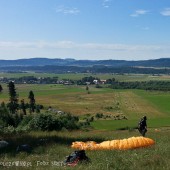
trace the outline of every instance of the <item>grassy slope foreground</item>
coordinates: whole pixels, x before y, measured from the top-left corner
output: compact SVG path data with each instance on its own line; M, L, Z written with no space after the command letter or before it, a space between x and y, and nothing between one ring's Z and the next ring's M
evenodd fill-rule
M95 131L83 132L79 131L73 132L33 132L28 134L7 136L3 138L11 143L10 148L5 149L1 150L0 157L0 162L6 162L25 161L28 165L27 167L21 166L7 166L5 167L0 165L0 169L7 169L16 170L20 169L37 170L46 169L50 170L57 169L76 169L83 170L81 169L98 170L114 169L117 170L132 170L136 169L141 170L145 169L148 170L168 170L170 166L170 147L169 143L170 137L170 129L166 128L162 128L156 131L153 129L149 129L147 136L155 140L156 144L153 146L146 148L142 148L138 149L121 151L117 150L112 150L86 151L87 156L91 159L91 163L85 164L80 164L73 168L69 167L65 167L62 163L63 160L65 160L65 156L69 155L70 153L74 151L70 146L73 141L86 141L93 140L97 142L101 142L105 140L121 139L139 135L137 131ZM17 145L26 143L29 144L34 148L30 154L24 153L17 153L15 152ZM47 139L46 143L42 145L38 145L40 139ZM43 162L47 163L41 166L39 162ZM53 165L55 161L57 164Z

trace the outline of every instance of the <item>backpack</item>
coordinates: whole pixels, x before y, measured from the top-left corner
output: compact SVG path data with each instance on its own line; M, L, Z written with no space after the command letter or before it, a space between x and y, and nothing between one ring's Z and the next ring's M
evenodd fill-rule
M22 152L32 153L31 152L31 147L27 144L23 144L25 145L19 145L16 150L17 153Z
M75 151L68 156L67 156L65 161L64 161L66 165L70 166L74 166L78 164L78 162L88 162L91 160L86 156L85 151L86 150L77 150Z

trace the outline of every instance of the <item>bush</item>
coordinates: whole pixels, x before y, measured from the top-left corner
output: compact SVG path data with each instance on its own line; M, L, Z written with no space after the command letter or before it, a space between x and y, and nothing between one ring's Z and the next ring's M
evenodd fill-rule
M73 116L69 113L65 113L67 114L61 115L59 118L60 123L61 121L62 127L64 127L69 130L78 129L79 129L79 125L78 124L79 118L77 116Z
M98 119L103 117L103 113L96 113L95 117Z
M64 129L64 128L68 130L79 129L79 126L78 121L79 121L78 117L74 116L71 115L71 114L57 115L50 113L42 113L34 116L25 116L23 120L19 125L17 129L20 130L34 130L51 131L56 130L58 131Z
M55 116L51 114L39 114L35 116L30 122L30 128L32 129L45 131L60 130L61 130L62 126Z
M10 126L5 127L0 129L0 134L11 134L9 135L14 134L16 133L16 131L14 127L9 125Z
M18 125L21 121L23 117L23 116L16 113L17 114L13 114L9 113L7 109L5 108L7 107L2 108L4 107L0 107L0 119L1 125L6 127L6 126L10 125L8 126L12 126L17 127Z
M31 115L27 115L25 116L24 116L23 120L22 120L16 129L17 132L27 132L31 130L30 125L30 123L33 118L33 116Z
M98 84L97 83L95 87L98 88L104 88L100 85Z

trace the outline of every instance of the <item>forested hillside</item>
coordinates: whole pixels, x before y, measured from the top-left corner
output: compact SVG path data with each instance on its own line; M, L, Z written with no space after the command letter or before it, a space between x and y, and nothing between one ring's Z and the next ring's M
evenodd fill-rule
M118 60L80 60L70 59L72 58L65 59L55 58L57 59L41 58L30 58L32 59L27 59L9 60L0 60L0 67L9 66L41 66L48 65L67 66L93 66L97 65L110 66L118 67L127 66L135 66L152 67L170 67L170 59L168 58L164 58L152 60L140 60L136 61Z

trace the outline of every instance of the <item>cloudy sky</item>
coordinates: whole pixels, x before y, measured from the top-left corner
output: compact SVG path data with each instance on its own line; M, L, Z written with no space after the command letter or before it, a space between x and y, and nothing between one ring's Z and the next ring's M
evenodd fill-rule
M141 60L163 58L170 58L170 0L0 0L0 59L14 59L40 57L53 58L65 58L86 59L95 60L106 59Z

